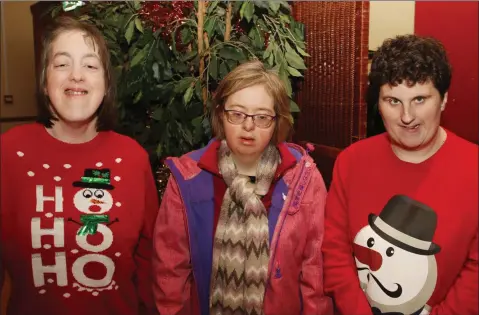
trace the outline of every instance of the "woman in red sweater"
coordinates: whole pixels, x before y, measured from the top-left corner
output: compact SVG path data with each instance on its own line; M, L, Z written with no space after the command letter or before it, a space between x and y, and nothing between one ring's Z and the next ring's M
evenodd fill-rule
M451 69L444 47L435 39L409 35L386 40L374 56L369 77L368 98L377 104L387 132L353 144L340 154L334 167L332 184L327 199L325 218L325 236L323 244L325 271L325 291L333 297L337 312L344 315L355 314L478 314L478 146L468 142L440 126L441 113L446 107L451 76Z
M150 258L152 229L158 209L157 195L147 152L133 140L112 131L115 120L115 96L110 67L109 52L101 33L92 25L69 18L59 18L45 35L39 91L43 97L39 110L39 123L23 125L14 128L1 135L1 177L0 238L1 256L0 275L6 270L11 279L11 292L7 315L47 314L51 315L76 314L131 315L156 313L152 298Z

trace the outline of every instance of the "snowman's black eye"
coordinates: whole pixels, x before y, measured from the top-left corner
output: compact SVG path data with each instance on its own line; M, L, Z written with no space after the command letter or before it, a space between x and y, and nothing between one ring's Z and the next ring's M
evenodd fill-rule
M96 190L94 194L96 198L102 199L101 198L104 196L104 192L101 190Z
M367 245L370 249L375 243L374 238L370 237L367 241Z
M87 198L91 198L92 194L92 192L88 189L87 189L83 191L83 197Z
M394 248L390 247L388 249L387 247L386 254L389 258L390 257L394 255Z

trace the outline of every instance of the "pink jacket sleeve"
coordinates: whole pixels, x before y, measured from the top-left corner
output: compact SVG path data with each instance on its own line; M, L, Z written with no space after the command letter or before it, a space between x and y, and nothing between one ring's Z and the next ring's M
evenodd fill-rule
M455 314L468 315L479 314L478 305L478 236L477 234L471 243L469 253L466 261L454 284L453 284L445 298L442 302L432 308L431 315L448 314Z
M325 291L332 296L336 309L340 314L347 315L353 314L358 315L372 315L372 311L365 295L360 287L356 269L356 265L354 261L349 228L349 222L347 207L347 196L344 189L347 182L347 160L343 160L344 154L339 154L333 170L333 178L327 200L325 211L325 232L322 250L324 258Z
M323 284L323 260L321 251L324 229L324 209L327 192L324 182L318 171L315 171L310 183L313 188L314 200L309 206L310 210L309 225L307 241L304 254L300 283L303 305L303 314L317 314L319 315L332 314L332 308L331 299L324 295Z
M153 229L155 220L158 212L158 196L153 176L151 170L150 164L147 162L145 173L145 200L144 221L138 245L134 255L134 259L137 267L136 277L137 287L140 303L139 315L152 315L157 314L152 293L152 270L151 266Z
M153 290L157 309L161 314L172 315L187 315L192 314L191 304L192 268L190 258L189 246L184 206L180 194L177 184L173 176L170 176L162 201L156 223L154 235L154 250L153 261L154 283Z

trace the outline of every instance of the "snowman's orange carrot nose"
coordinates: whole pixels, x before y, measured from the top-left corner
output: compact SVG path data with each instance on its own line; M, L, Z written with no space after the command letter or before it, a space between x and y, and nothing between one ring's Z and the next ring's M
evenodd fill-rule
M91 199L91 203L96 204L104 204L104 202L100 200L96 199Z
M380 253L372 249L357 244L353 244L353 248L355 257L357 259L363 264L368 265L370 270L372 271L376 271L377 270L381 267L382 263L382 257Z

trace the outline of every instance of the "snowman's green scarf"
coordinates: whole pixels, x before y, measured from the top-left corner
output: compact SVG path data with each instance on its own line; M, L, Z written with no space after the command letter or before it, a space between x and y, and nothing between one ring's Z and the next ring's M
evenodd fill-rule
M98 224L103 223L108 223L109 221L109 216L107 215L96 215L89 214L85 215L81 215L80 220L83 225L79 230L77 234L82 236L85 235L89 234L93 235L97 233Z

